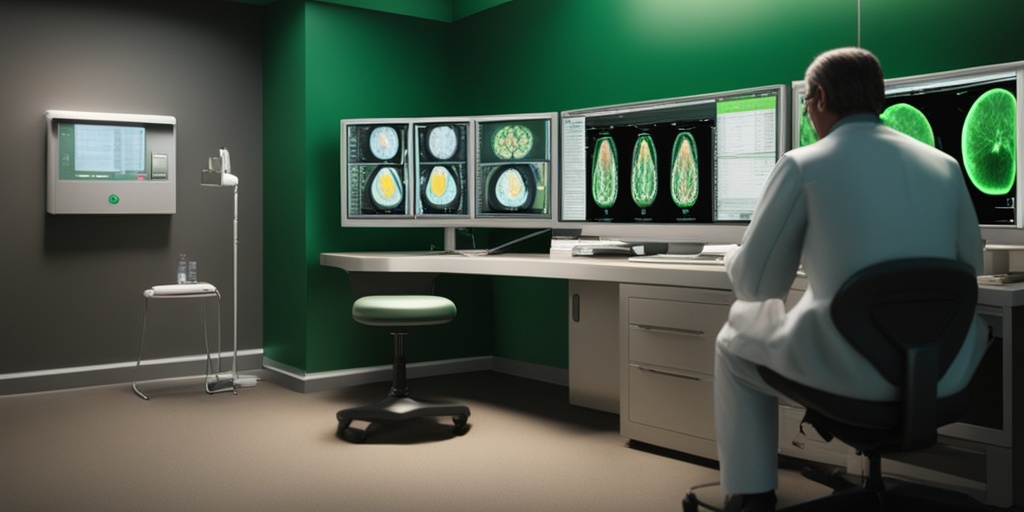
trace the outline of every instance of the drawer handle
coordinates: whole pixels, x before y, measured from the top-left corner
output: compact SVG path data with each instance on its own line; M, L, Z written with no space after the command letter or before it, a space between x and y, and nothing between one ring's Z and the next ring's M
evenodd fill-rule
M705 331L699 330L676 328L658 327L640 324L635 324L633 325L639 329L650 331L676 334L680 334L692 336L701 336L705 334Z
M694 381L700 381L701 379L696 377L663 370L654 369L631 363L630 366L637 369L642 372L684 379Z

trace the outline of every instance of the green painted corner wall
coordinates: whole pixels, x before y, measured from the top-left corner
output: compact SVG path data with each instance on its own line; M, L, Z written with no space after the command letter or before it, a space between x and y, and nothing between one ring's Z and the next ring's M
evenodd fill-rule
M309 372L385 364L391 347L363 339L381 335L354 323L347 312L352 300L344 271L319 266L320 251L425 249L441 245L441 230L341 228L339 218L339 120L360 117L463 115L554 111L727 90L801 79L807 63L821 50L858 44L858 24L861 44L878 54L889 76L900 76L1023 59L1024 2L1017 0L950 1L918 0L862 0L859 20L856 0L716 0L514 0L449 23L301 0L282 0L267 10L267 62L265 84L265 351L270 358ZM561 367L567 367L566 282L557 280L441 276L437 291L456 297L462 311L453 325L415 333L424 343L410 343L410 360L490 355Z
M264 352L266 357L299 368L305 368L307 328L306 243L307 237L304 207L306 200L306 134L304 114L306 107L305 79L304 2L300 0L283 0L265 8L264 95L264 309L268 314L264 315Z
M265 351L268 358L308 373L388 363L392 349L386 332L356 324L349 314L353 299L345 272L319 265L320 252L354 250L423 250L443 245L441 229L386 229L344 228L340 227L340 120L348 118L443 115L452 108L454 82L448 24L412 17L296 0L268 9L268 45L266 97L268 109L265 155L270 207L265 225L265 275L268 297L265 307ZM445 276L437 281L437 291L455 299L461 310L455 322L443 328L427 327L411 330L417 343L409 343L406 352L410 361L491 355L490 326L490 283Z

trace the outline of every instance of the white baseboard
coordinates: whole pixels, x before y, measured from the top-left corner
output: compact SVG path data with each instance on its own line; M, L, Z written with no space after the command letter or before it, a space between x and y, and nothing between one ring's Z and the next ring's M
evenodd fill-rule
M565 386L568 384L568 370L559 368L490 356L476 357L407 364L407 378L417 378L477 371L493 371ZM388 365L309 373L264 357L263 365L268 379L289 389L304 393L335 389L367 383L386 382L391 380L392 366Z
M0 374L0 395L6 395L48 391L131 382L136 366L136 361L114 363L76 367L60 368ZM138 377L139 381L192 376L200 376L206 373L207 354L202 354L156 359L143 360L140 365ZM262 369L263 349L239 350L237 367L241 372ZM222 365L221 369L229 369L233 352L226 351L213 355L215 368L219 358Z
M252 372L258 369L261 376L287 388L303 393L334 389L360 384L391 381L392 366L388 365L309 373L264 357L262 349L239 350L237 367L239 371ZM133 361L116 363L0 374L0 395L7 395L58 390L131 382L137 364ZM407 366L407 378L417 378L480 371L493 371L564 386L568 386L568 369L491 356L482 356L420 363L412 363ZM142 360L138 377L139 382L160 379L200 376L206 373L206 353L168 358ZM215 365L218 357L229 368L232 351L213 355Z

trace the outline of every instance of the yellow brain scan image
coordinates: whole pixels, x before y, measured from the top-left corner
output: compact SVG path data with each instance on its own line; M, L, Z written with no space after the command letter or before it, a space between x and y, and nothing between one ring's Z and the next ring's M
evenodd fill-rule
M400 174L394 167L386 166L378 168L371 179L370 188L370 198L372 203L379 209L388 210L393 209L401 205L403 200L403 193Z
M450 209L458 205L459 187L458 180L446 166L434 166L429 173L424 191L424 198L428 205L436 209Z
M497 210L514 211L531 208L536 186L529 166L506 166L497 170L490 179L491 201L491 206Z

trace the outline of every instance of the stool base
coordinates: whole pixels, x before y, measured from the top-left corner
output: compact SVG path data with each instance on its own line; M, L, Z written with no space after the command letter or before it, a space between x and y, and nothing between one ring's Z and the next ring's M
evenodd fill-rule
M446 416L452 416L455 435L464 435L468 430L467 420L470 414L468 406L450 402L434 401L417 399L407 396L389 396L374 404L341 410L337 414L337 419L339 423L337 434L341 438L354 443L362 443L365 439L366 431L350 428L351 421L358 420L373 422L381 422L400 421L423 417Z

